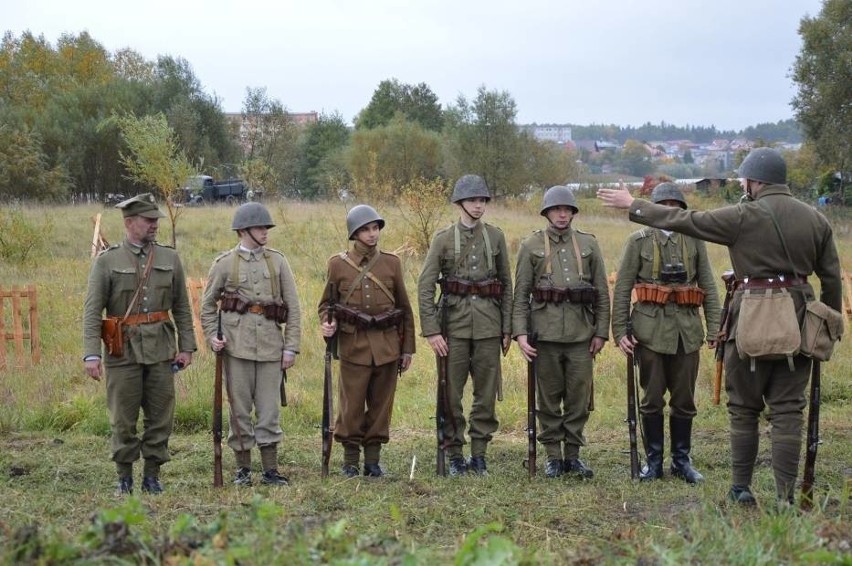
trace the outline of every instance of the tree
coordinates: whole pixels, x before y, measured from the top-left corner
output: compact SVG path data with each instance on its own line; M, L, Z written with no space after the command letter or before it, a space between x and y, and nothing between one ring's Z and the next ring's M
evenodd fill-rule
M443 117L441 108L436 95L424 82L416 85L403 84L394 78L382 81L374 92L369 104L361 111L356 119L356 129L370 129L388 125L397 113L401 113L407 120L417 123L426 130L441 131L443 124Z
M852 162L852 82L849 78L852 74L852 4L847 0L825 0L819 15L815 17L805 17L801 20L799 30L803 43L792 69L792 78L798 85L798 92L791 102L798 120L802 125L806 138L812 141L821 162L840 172L845 172ZM845 188L841 181L839 191L840 202L845 204Z
M14 128L8 122L0 127L0 200L33 198L41 200L48 200L64 196L69 184L64 168L56 166L51 167L41 148L41 140L37 134L25 126Z
M644 143L632 139L626 141L622 150L619 162L620 169L624 173L639 177L646 175L654 170L654 165Z
M325 195L330 195L341 188L341 179L346 176L345 168L342 163L342 154L349 140L350 134L349 129L340 114L336 113L331 115L321 114L316 122L308 125L302 138L297 190L300 197L315 198Z
M243 103L240 137L243 147L245 159L249 161L257 160L265 165L268 171L267 182L273 187L294 190L297 182L299 130L279 100L271 98L267 95L266 88L250 88L246 88L246 97Z
M140 118L130 115L114 118L117 122L130 153L121 153L121 161L127 169L129 177L137 182L154 187L161 197L165 200L172 229L172 246L176 248L176 228L177 220L183 208L176 206L178 200L182 200L181 188L187 179L196 173L183 152L178 147L175 133L169 126L163 113Z

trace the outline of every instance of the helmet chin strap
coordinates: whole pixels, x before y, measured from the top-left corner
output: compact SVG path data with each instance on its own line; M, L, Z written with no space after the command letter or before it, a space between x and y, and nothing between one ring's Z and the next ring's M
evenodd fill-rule
M474 217L470 212L465 205L466 200L462 200L464 201L459 202L459 205L467 216L469 218L475 222L479 221L482 215L478 217Z
M257 245L258 248L263 246L262 245L257 239L256 239L250 229L254 227L249 227L245 229L245 231L249 236L253 242Z

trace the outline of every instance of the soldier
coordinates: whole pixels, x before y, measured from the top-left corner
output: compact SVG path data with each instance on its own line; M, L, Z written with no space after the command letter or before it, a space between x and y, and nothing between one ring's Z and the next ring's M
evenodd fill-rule
M786 163L778 151L767 147L751 150L739 169L745 193L743 202L703 213L657 205L633 197L625 190L598 190L598 196L607 206L629 209L631 221L677 231L704 240L727 246L738 286L730 308L731 325L724 357L729 416L731 425L732 481L729 498L740 505L755 505L750 486L758 450L760 415L766 405L771 426L771 458L778 500L782 505L792 501L800 454L805 391L812 361L804 355L793 356L791 368L787 359L767 360L741 359L735 346L736 333L744 289L755 289L778 293L783 289L792 296L800 325L803 318L806 301L814 300L814 291L806 277L816 272L821 284L821 300L839 312L842 302L839 260L830 225L821 213L794 198L786 183Z
M627 355L636 355L640 368L639 373L643 396L640 403L643 437L647 461L639 476L642 482L663 477L664 416L665 392L669 391L669 424L672 460L670 469L672 474L692 484L703 481L703 476L692 467L690 458L692 422L697 412L694 397L699 365L699 351L705 336L698 308L703 307L708 333L708 346L715 348L715 333L719 325L720 306L712 271L704 242L672 231L646 228L633 233L625 244L613 293L612 331L618 347ZM653 189L651 202L687 210L687 204L679 188L673 183L662 183ZM634 290L638 299L631 312L631 295ZM632 322L633 336L627 337L628 318ZM634 348L641 345L641 354Z
M240 206L234 214L232 230L236 231L239 241L236 247L218 256L211 267L201 306L201 323L207 340L214 352L224 350L225 377L230 407L230 427L228 445L234 451L236 461L235 486L248 486L252 484L251 450L256 444L259 448L262 470L261 484L285 487L290 481L278 471L278 445L283 437L279 420L282 388L286 370L294 365L300 342L300 310L294 277L286 257L279 251L266 247L269 229L275 226L267 209L260 203L247 203ZM220 315L223 339L217 338ZM254 424L251 415L253 406L255 413Z
M118 203L115 207L122 211L126 236L122 243L112 246L98 255L91 268L83 315L84 361L86 374L99 382L107 367L107 403L111 418L112 440L112 459L116 464L119 494L131 494L133 489L133 464L141 454L144 459L142 492L159 495L163 490L159 475L161 465L169 460L168 442L172 431L175 403L174 372L191 364L196 345L193 332L192 315L182 264L175 250L155 242L160 218L165 216L158 208L153 195L145 193ZM107 349L102 361L101 348L102 326L106 340L112 341L113 347ZM140 407L143 412L143 432L140 440L136 432ZM123 330L106 336L116 327ZM101 317L105 309L107 318L104 322Z
M609 335L610 314L609 297L604 261L595 237L571 227L573 218L579 211L573 192L565 186L553 186L545 192L540 214L548 219L548 228L534 232L521 243L516 270L514 306L512 318L513 334L526 361L536 358L538 419L541 430L538 436L546 451L545 475L552 479L568 473L584 478L593 478L593 470L579 459L579 449L586 443L583 433L593 399L593 359L603 347ZM537 347L529 343L530 333L537 334Z
M338 356L340 360L339 410L335 426L335 439L344 446L343 475L350 478L358 475L361 447L364 453L364 476L381 477L386 475L379 462L381 447L389 441L389 427L398 376L409 368L415 351L413 314L405 287L401 263L396 255L379 250L378 243L385 222L371 206L357 204L347 214L347 229L353 245L351 250L331 257L328 262L328 284L319 306L322 335L329 339L338 331ZM332 307L333 317L330 322L326 313L332 299L331 288L340 296Z
M504 234L500 229L481 221L491 196L484 180L476 175L463 175L455 184L451 200L460 210L459 221L436 233L431 244L418 281L418 294L422 333L437 356L448 356L448 404L444 432L451 476L465 475L468 470L481 476L487 473L486 456L487 446L498 426L495 410L495 400L500 394L501 371L500 354L507 351L510 344L512 291L510 268ZM473 399L469 422L471 457L469 462L465 461L462 450L466 423L462 403L463 392L469 374L473 383ZM443 308L439 309L435 301L435 285L440 284ZM447 336L441 335L441 317L446 317Z

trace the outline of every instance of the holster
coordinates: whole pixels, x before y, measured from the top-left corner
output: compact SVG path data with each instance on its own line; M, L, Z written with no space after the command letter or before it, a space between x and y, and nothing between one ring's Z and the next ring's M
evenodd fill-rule
M124 353L124 335L122 317L113 317L107 316L102 322L101 337L104 343L107 352L114 357L123 357Z

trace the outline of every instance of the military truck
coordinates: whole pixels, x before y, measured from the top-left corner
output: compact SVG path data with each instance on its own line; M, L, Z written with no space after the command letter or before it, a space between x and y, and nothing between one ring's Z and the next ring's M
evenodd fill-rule
M191 205L211 204L224 202L230 204L235 204L245 202L247 198L248 189L244 181L239 179L232 179L216 181L210 176L204 175L200 175L189 178L184 189L187 203Z

